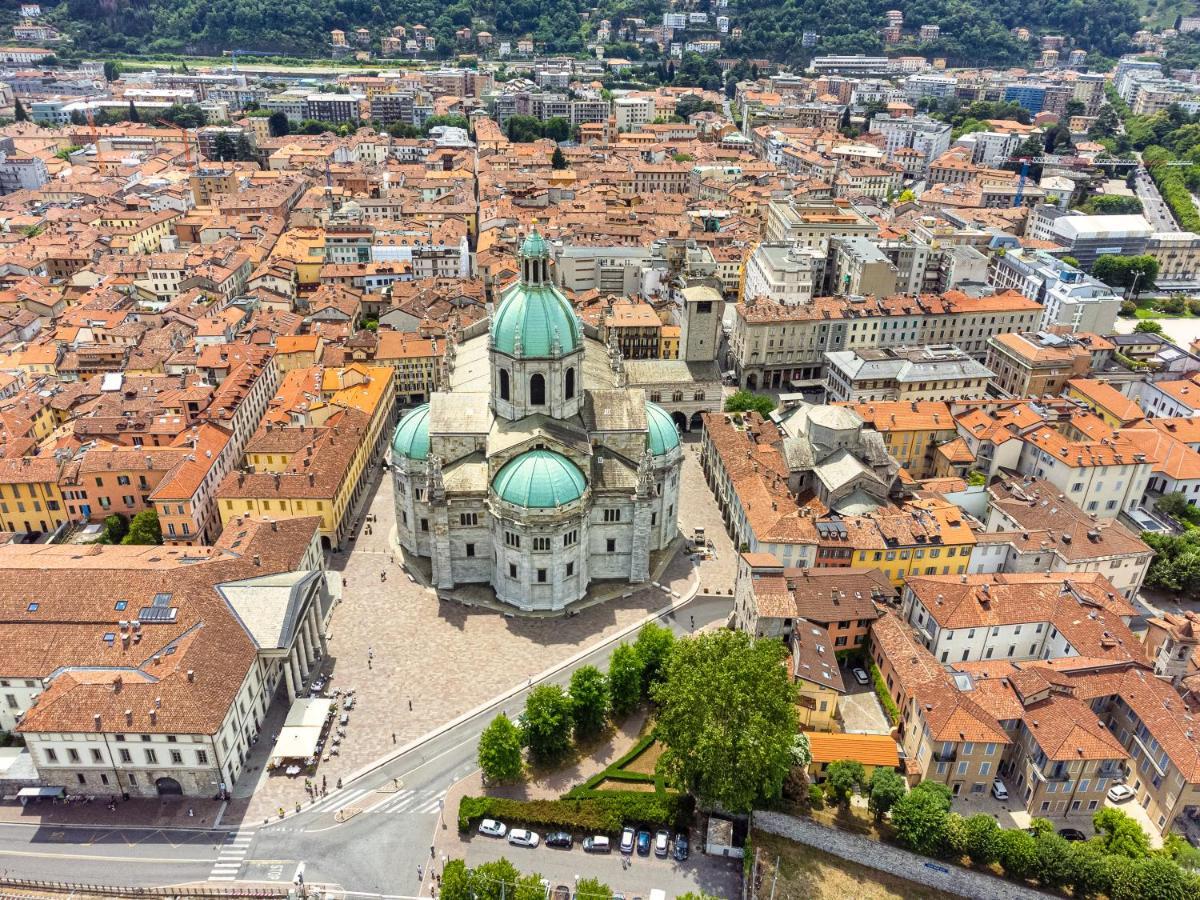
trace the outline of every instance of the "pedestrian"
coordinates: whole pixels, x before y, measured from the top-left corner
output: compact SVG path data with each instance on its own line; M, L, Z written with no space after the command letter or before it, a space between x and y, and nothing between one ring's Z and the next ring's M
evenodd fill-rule
M430 845L430 856L432 859L435 855L435 849L434 845ZM437 877L435 874L435 878Z
M322 792L324 792L326 788L327 782L327 776L323 774L322 779Z
M394 746L397 742L397 737L395 732L392 732L392 737Z
M423 881L423 868L419 863L417 866L417 873L418 881Z
M411 699L409 699L408 702L408 708L410 712L413 710L413 704Z

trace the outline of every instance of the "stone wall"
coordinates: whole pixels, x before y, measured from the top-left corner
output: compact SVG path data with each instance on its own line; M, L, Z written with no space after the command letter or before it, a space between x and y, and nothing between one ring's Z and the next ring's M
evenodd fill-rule
M930 859L856 835L823 826L812 821L771 812L755 812L752 825L760 830L811 846L844 859L973 900L1046 900L1050 895L1014 884L1001 879Z

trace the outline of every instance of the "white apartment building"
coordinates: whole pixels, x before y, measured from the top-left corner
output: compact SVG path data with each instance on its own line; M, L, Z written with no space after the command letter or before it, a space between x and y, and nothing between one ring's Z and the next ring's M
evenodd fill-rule
M612 105L617 130L620 134L634 131L638 126L652 122L656 116L655 103L654 98L649 96L622 96L614 99Z
M762 243L757 246L746 262L744 297L766 297L786 305L796 305L808 302L819 289L824 273L825 256L817 249L783 243Z
M1022 448L1017 467L1020 473L1048 481L1086 513L1101 519L1116 518L1123 510L1135 509L1145 492L1152 465L1138 447L1120 436L1087 442L1071 441L1050 426L1042 426L1024 435Z

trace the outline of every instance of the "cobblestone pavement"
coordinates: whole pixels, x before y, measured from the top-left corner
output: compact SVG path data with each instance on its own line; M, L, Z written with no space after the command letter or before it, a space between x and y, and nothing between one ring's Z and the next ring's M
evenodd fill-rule
M365 522L348 551L334 555L329 566L345 578L344 598L332 615L325 671L333 672L331 688L356 689L357 698L340 755L320 764L316 780L327 779L328 789L366 765L569 658L589 646L666 606L671 598L661 590L646 584L629 597L613 599L566 618L522 618L444 601L405 574L390 542L394 519L391 478L384 472L367 510L376 517L368 535ZM716 547L715 557L698 564L700 591L727 594L732 589L735 566L733 550L698 464L698 441L686 442L679 522L685 535L701 524ZM285 712L285 702L275 703L249 765L257 768L235 786L236 797L254 793L246 816L254 822L309 801L302 778L270 775L262 768ZM694 562L680 553L658 579L666 587L684 594L693 578Z

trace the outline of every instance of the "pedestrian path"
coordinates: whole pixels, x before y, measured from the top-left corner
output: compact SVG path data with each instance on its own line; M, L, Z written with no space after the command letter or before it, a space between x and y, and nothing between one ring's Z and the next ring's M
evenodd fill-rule
M208 880L213 882L230 881L236 880L249 849L254 836L254 830L240 830L228 834L210 873Z
M387 800L366 811L371 814L430 814L437 813L446 794L445 790L430 789L418 791L412 790L401 790Z

